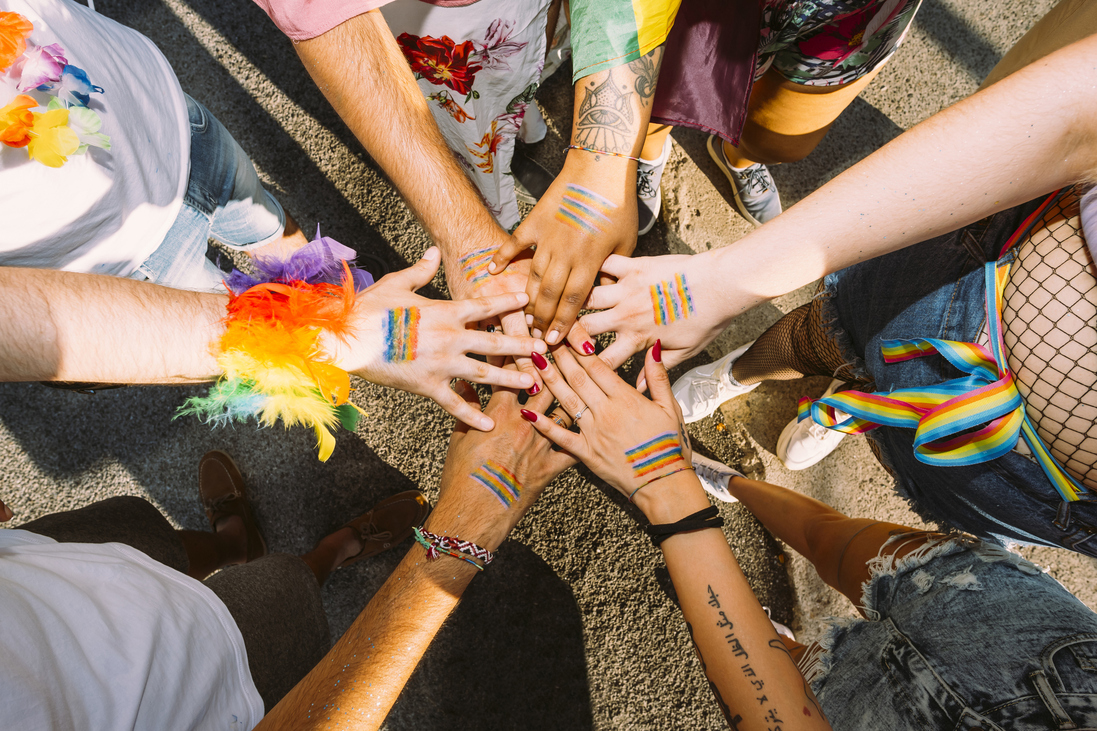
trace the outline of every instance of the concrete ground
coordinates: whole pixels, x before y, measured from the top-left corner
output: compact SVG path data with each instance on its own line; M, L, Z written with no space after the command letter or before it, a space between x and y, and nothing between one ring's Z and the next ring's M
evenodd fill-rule
M673 601L660 555L639 530L638 517L613 490L582 468L561 475L505 544L493 569L479 576L415 674L387 722L388 729L698 729L723 727ZM370 414L355 434L343 432L328 464L316 461L311 431L256 430L250 427L214 431L192 419L171 420L174 410L199 388L122 389L89 396L54 391L34 384L0 384L0 469L7 477L0 495L18 514L13 524L122 493L148 497L179 527L206 528L197 499L196 464L203 452L220 447L236 457L249 482L256 512L273 551L303 553L325 534L389 494L416 486L435 498L452 420L430 401L363 383L354 399ZM429 241L408 210L313 85L288 42L252 2L206 0L98 1L99 11L145 33L165 51L187 92L207 105L238 138L278 197L306 229L318 220L327 234L398 269L416 260ZM1053 3L1049 0L926 0L905 45L808 160L774 170L786 207L905 129L970 93L1006 50ZM835 455L810 470L790 474L773 455L778 434L793 416L798 396L822 393L825 378L763 385L690 429L701 449L753 475L809 493L850 514L916 524L860 437L847 438ZM640 242L638 254L693 253L729 244L751 230L733 211L727 183L709 159L700 133L680 130L664 182L664 217ZM822 585L803 561L786 550L739 506L721 505L728 537L763 603L804 638L816 637L826 617L853 614L850 604ZM334 635L343 631L400 559L396 550L336 574L323 591ZM530 154L558 170L572 117L567 66L538 95L551 132ZM808 287L741 316L690 368L748 341L811 294ZM1047 548L1028 553L1092 607L1097 607L1092 560ZM438 279L429 294L443 297L444 283Z

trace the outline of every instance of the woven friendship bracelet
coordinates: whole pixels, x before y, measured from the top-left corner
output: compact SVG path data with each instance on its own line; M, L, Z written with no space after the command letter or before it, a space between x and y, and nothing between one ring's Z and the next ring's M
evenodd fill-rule
M683 467L653 478L644 483L631 492L628 497L629 503L633 502L633 498L640 490L656 481L660 480L683 471L694 470L694 467L690 466L688 467Z
M433 533L416 526L413 530L416 541L426 549L427 559L431 561L436 560L441 554L462 560L474 566L481 571L494 560L494 554L470 541L461 540Z
M607 155L619 157L639 162L640 158L623 154L590 148L577 145L569 145L564 149L568 150L572 149L590 152L590 153Z
M679 533L712 528L722 528L725 520L719 516L718 508L713 505L673 523L652 525L645 528L654 545L658 547L661 543L670 537Z

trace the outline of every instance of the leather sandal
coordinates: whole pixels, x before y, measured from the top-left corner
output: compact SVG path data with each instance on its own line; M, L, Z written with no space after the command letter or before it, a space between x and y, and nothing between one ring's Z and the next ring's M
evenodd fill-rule
M247 540L247 556L246 561L250 562L266 555L268 551L266 542L256 523L249 504L244 480L239 470L230 456L220 450L212 450L203 456L199 465L199 488L201 499L211 526L216 532L216 523L223 518L235 515L241 518L245 528Z
M376 504L370 511L347 523L339 529L350 528L362 543L363 547L359 553L343 561L337 568L343 568L363 559L374 556L402 542L412 535L413 528L421 525L431 511L431 506L423 494L415 489L394 495Z

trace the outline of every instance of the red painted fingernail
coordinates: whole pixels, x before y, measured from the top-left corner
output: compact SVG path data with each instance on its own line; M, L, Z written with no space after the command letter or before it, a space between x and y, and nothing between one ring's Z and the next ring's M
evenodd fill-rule
M532 387L527 390L528 394L532 396L537 394L541 391L541 386L535 383Z
M661 363L661 357L662 353L661 344L661 340L657 340L653 348L652 354L655 361Z
M538 417L536 413L525 409L521 409L520 412L522 417L526 420L530 422L536 422Z
M547 368L548 364L545 358L541 355L535 352L531 353L531 358L536 367L540 370L543 370Z
M593 355L595 352L595 346L590 342L588 341L583 343L582 348L583 352L587 355Z

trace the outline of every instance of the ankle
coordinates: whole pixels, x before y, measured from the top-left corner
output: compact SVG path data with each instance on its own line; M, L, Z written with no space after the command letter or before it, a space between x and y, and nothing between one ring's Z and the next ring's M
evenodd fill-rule
M724 157L731 168L737 171L742 171L756 164L756 162L743 157L740 153L738 148L723 140L722 144Z
M239 564L247 562L247 532L242 518L237 515L229 515L219 519L214 527L214 532L217 542L219 557L221 565Z

